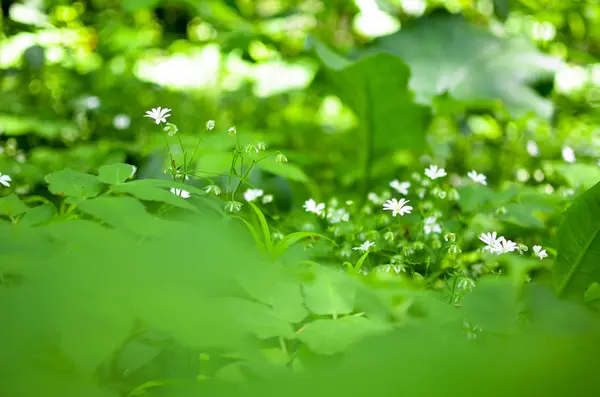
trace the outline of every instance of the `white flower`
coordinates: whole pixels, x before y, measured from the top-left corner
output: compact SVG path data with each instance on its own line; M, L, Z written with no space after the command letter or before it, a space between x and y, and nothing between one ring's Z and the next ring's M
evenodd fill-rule
M278 153L276 157L276 162L279 163L287 163L288 161L287 157L281 153Z
M534 254L540 258L540 261L549 255L546 253L546 250L542 250L542 247L538 245L534 245L533 248Z
M487 183L486 179L487 179L486 175L477 173L477 171L473 170L467 174L468 177L476 183L479 183L483 185L487 185Z
M364 243L357 247L354 247L353 250L357 250L363 252L365 252L369 250L370 248L371 247L375 245L373 242L367 240Z
M129 116L124 114L117 114L113 119L113 126L117 129L122 130L127 129L130 125L131 120Z
M540 182L544 180L545 176L542 170L538 169L537 168L534 172L534 179L538 182Z
M527 143L526 148L529 155L533 157L537 157L539 154L539 150L538 146L536 142L532 140L529 140Z
M221 190L219 186L213 184L206 186L204 190L206 191L205 192L210 194L211 193L217 196L221 193Z
M273 202L274 196L270 194L263 196L262 201L263 204L267 204Z
M373 192L369 192L367 196L367 199L373 203L376 204L379 202L379 198L377 194Z
M427 6L427 2L424 0L401 0L401 6L404 12L409 15L415 16L419 16L423 14Z
M242 203L235 201L227 201L225 205L225 209L230 212L236 212L240 211L242 207Z
M170 117L170 113L168 113L172 110L168 108L161 109L163 108L159 107L158 108L154 108L150 111L147 111L144 117L148 117L154 119L157 125L161 123L161 122L165 122L166 124L166 118Z
M265 151L267 147L265 143L261 142L260 142L256 144L256 149L259 151Z
M10 176L8 175L3 175L1 172L0 174L0 184L6 187L10 187L10 183L12 180Z
M529 180L530 176L529 172L525 169L523 168L521 168L517 170L516 176L517 180L521 182L525 182Z
M206 129L210 131L214 129L215 127L215 122L214 120L210 120L206 122Z
M429 177L429 178L433 180L447 175L446 171L442 168L437 167L439 166L434 165L430 165L430 167L425 170L425 175Z
M437 220L435 216L432 216L424 219L424 231L427 236L431 233L441 233L441 228L439 224L437 224Z
M350 215L345 209L341 208L336 209L328 208L327 215L329 222L333 224L343 222L347 222L349 219Z
M264 191L260 189L249 189L244 192L244 199L249 202L255 201L255 200L260 197L264 195Z
M394 181L390 182L389 186L394 189L401 194L406 195L408 194L408 188L410 188L411 184L410 182L400 182L397 180L392 180Z
M314 214L320 215L322 214L324 209L325 209L325 205L326 204L322 203L317 204L313 199L309 199L304 203L303 208L305 208L306 212L316 213Z
M388 210L392 211L392 216L396 216L399 213L402 217L406 213L411 213L413 207L404 205L411 201L403 198L399 200L392 198L391 200L387 200L383 207L384 210Z
M101 104L100 99L96 96L90 96L85 99L85 104L86 108L91 109L91 110L99 108Z
M500 243L498 247L492 251L499 255L505 253L512 252L516 250L517 250L517 244L511 240L507 240L503 239Z
M234 126L233 126L228 129L228 134L231 136L235 136L237 133L236 127Z
M183 198L186 199L190 197L190 193L188 191L180 189L172 188L171 187L170 192Z
M482 233L479 238L479 239L487 245L483 248L486 250L493 252L500 247L500 243L506 239L503 236L497 237L497 232L493 231L495 232L489 233Z
M575 154L572 148L568 147L569 146L564 146L562 149L562 156L564 160L565 161L569 163L574 163L576 160Z

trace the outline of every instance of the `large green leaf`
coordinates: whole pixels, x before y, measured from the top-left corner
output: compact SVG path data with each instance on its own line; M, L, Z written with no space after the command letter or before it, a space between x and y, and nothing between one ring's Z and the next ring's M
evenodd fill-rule
M445 15L434 15L416 20L412 25L406 25L397 33L380 38L368 49L368 53L379 52L386 52L397 55L410 66L412 75L410 86L419 101L430 104L435 96L447 92L455 99L466 102L501 100L512 115L519 116L531 111L542 117L549 118L553 112L553 107L551 102L539 96L528 84L543 79L549 79L562 65L560 60L541 53L530 43L523 39L509 39L497 37L487 30L471 23L460 16Z
M425 151L426 147L425 131L430 119L430 110L414 102L412 93L408 88L410 72L408 67L397 57L387 54L374 54L358 61L352 62L336 54L320 43L316 42L315 47L317 54L329 71L329 75L336 93L357 115L360 123L360 135L356 141L359 152L359 160L367 177L370 173L371 164L377 156L387 153L395 149L406 149L418 153Z
M99 173L98 177L100 181L105 182L103 183L114 185L122 183L129 179L133 177L136 171L136 167L132 165L121 163L116 163L114 164L106 165L99 168Z
M316 270L316 277L314 281L305 284L303 287L305 298L305 304L313 313L321 315L335 315L351 313L354 310L356 289L352 279L346 275L323 267L318 267Z
M362 317L350 316L336 320L326 319L317 320L307 324L305 328L299 334L299 339L307 345L312 350L318 353L327 354L333 354L344 350L351 344L367 336L385 331L391 328L387 324L377 322Z
M22 202L16 194L12 193L5 197L0 197L0 215L5 215L11 217L19 215L27 211L28 207Z
M554 265L554 279L557 290L560 295L575 295L582 297L585 290L592 282L600 282L600 182L579 197L566 212L557 236L557 245L558 255Z
M163 202L174 206L193 211L197 211L196 207L188 202L180 196L164 189L162 184L157 184L157 180L143 179L119 184L112 187L112 191L131 194L137 198L142 200ZM183 189L187 191L192 190L191 186L175 182L169 182L179 185L178 189ZM205 193L197 189L193 189L196 192Z
M66 196L78 198L89 198L94 197L100 193L104 185L100 182L96 176L84 173L67 168L63 170L52 173L46 176L45 179L49 185L48 187L51 193L61 196Z

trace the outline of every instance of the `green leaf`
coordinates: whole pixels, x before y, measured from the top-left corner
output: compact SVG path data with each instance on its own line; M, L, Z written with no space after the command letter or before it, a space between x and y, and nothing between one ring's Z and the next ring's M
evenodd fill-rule
M552 164L560 175L561 174L573 188L581 187L588 190L590 188L600 181L600 168L596 165L579 163L571 164L566 164L559 162L553 162Z
M134 166L122 163L117 163L115 164L107 165L100 167L98 179L102 182L107 184L114 185L122 183L129 179L133 177L136 171L136 167Z
M114 227L124 229L145 235L151 232L159 233L161 223L166 222L148 213L142 203L136 199L129 197L116 197L104 196L91 200L74 200L72 201L80 210L105 222Z
M540 96L527 84L543 79L550 80L555 72L563 65L559 59L544 54L537 50L534 45L524 39L508 39L495 36L487 30L469 22L461 16L454 16L445 14L420 18L410 25L404 26L399 32L379 39L368 49L368 53L386 52L397 55L410 66L412 73L410 87L416 94L419 102L430 104L436 96L447 92L455 99L467 102L482 101L502 101L510 113L515 116L521 116L531 111L544 118L549 119L553 113L553 104Z
M282 240L277 243L274 249L274 257L277 258L279 257L293 245L299 241L306 238L312 238L316 237L327 240L331 242L335 245L335 242L328 237L317 233L311 232L295 232L285 236Z
M296 335L291 326L286 320L278 316L272 309L265 305L247 300L235 298L227 298L222 300L223 306L223 310L231 316L243 332L247 331L262 339L281 336L290 339L295 339Z
M478 184L479 185L467 185L459 188L459 204L464 212L473 212L482 209L491 199L494 193L487 186L483 186Z
M51 173L44 178L49 185L48 187L51 193L61 196L65 196L77 198L89 198L97 196L101 191L104 185L100 182L96 176L84 173L67 168L63 170Z
M268 252L272 252L273 246L269 226L264 215L256 205L251 202L248 203L253 210L259 222L263 235L265 247Z
M199 210L183 198L161 187L156 180L142 179L119 184L112 187L113 192L127 193L141 200L154 201L162 202L181 208L197 212ZM191 186L177 183L179 187L176 189L182 189L189 192L191 190ZM199 191L203 194L205 192ZM199 189L193 189L197 191Z
M28 209L26 213L19 219L19 224L23 225L32 226L40 224L51 220L55 215L57 211L55 206L51 203L44 203L44 204Z
M160 0L127 0L121 2L121 6L124 11L131 12L144 9L152 9L159 4Z
M303 331L299 333L298 338L315 352L323 354L334 354L343 351L350 345L366 337L384 332L392 328L385 324L373 321L363 317L355 316L349 316L337 320L321 319L307 324Z
M383 53L370 55L356 62L351 62L336 54L320 43L315 42L316 53L328 69L334 90L337 94L357 115L360 123L360 135L355 142L360 155L358 160L366 176L370 174L374 159L383 154L402 149L410 150L418 154L426 150L426 139L425 132L430 120L430 110L422 105L416 104L413 100L413 94L408 90L410 70L398 57Z
M512 331L516 325L520 309L518 298L517 290L510 279L495 277L487 277L481 279L473 291L466 295L463 301L463 307L466 319L470 324L479 326L485 331L497 333L506 333Z
M600 182L575 200L569 209L565 213L563 222L559 229L557 236L557 247L558 255L554 265L554 281L559 295L573 295L581 297L592 282L600 282Z
M15 193L11 193L11 194L5 197L0 198L0 215L5 215L11 217L19 215L26 212L28 208L19 198Z
M288 163L280 163L276 162L274 157L272 158L268 158L258 163L257 166L264 171L268 172L275 175L280 176L288 180L301 183L308 183L308 178L304 172L301 168L294 164Z
M314 281L304 284L303 288L305 299L305 303L309 310L316 314L323 315L335 315L351 313L354 310L356 290L352 280L347 275L322 267L315 267L316 277Z

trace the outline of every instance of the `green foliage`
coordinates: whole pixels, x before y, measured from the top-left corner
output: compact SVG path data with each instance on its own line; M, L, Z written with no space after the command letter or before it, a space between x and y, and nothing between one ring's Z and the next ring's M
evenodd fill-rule
M585 290L594 282L600 282L600 182L578 198L566 212L557 236L559 253L554 268L554 279L559 295L574 295L582 297Z

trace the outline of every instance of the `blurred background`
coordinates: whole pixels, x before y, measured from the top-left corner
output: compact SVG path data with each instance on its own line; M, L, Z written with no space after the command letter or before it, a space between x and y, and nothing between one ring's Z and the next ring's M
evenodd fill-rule
M208 120L215 120L217 127L202 145L198 170L215 173L228 170L233 142L225 131L235 125L241 139L265 142L269 148L283 152L290 161L284 166L270 160L260 164L252 180L277 192L281 206L298 206L309 196L352 195L358 185L364 190L431 159L459 173L474 167L487 174L492 183L517 178L519 165L536 160L528 141L535 140L538 150L551 158L560 159L561 147L567 143L587 163L560 176L579 186L599 180L600 135L596 125L600 95L600 2L593 0L169 0L2 1L0 56L0 172L12 175L14 192L23 195L45 192L44 174L67 167L90 172L107 163L126 162L138 166L138 177L163 177L166 166L164 133L143 114L154 106L173 108L169 121L177 125L184 144L192 146ZM360 61L382 52L395 55L401 62L379 57L367 62ZM362 139L364 129L378 136L367 146ZM336 65L342 60L355 68L344 75ZM521 173L519 181L525 183L534 177Z

